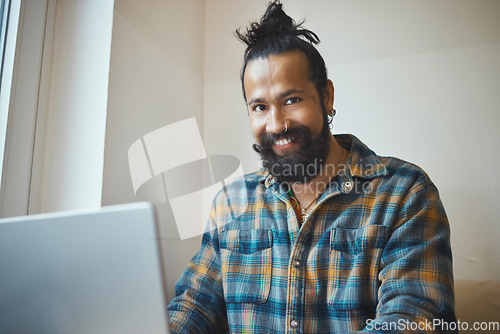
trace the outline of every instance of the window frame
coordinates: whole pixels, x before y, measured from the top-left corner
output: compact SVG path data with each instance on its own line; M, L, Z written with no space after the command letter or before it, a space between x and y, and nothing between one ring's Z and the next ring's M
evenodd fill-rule
M11 0L11 6L8 20L9 24L8 29L6 54L11 53L12 59L6 65L2 82L10 85L9 90L3 88L1 93L2 105L7 108L7 115L5 136L3 156L3 164L1 168L0 199L0 217L7 217L25 215L30 212L30 197L36 131L44 128L37 125L43 117L47 90L43 85L48 81L46 68L50 65L50 45L53 33L53 25L55 18L55 9L57 0Z

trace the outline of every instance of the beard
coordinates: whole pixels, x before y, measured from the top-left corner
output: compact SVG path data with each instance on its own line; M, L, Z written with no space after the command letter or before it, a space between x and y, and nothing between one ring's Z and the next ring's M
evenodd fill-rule
M307 127L300 125L278 134L272 133L264 133L259 137L260 145L254 143L253 148L261 157L263 167L267 169L269 173L275 177L282 183L295 183L304 184L308 183L318 176L321 171L329 152L331 136L325 112L325 117L323 121L323 127L321 133L316 137L311 135L310 131ZM300 143L298 150L287 155L278 155L273 150L273 146L276 140L290 138Z

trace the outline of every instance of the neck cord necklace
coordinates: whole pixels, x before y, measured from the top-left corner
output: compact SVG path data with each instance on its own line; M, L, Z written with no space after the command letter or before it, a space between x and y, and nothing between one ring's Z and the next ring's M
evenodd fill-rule
M303 207L295 197L292 192L292 190L290 186L288 192L290 197L296 204L300 212L300 216L301 222L302 223L306 220L309 214L307 213L307 209L316 201L322 192L319 192L315 198L305 207ZM339 163L339 164L343 162L346 156L348 151L344 149L344 153Z
M308 215L307 210L317 199L321 192L305 207L302 207L300 203L298 201L293 195L291 188L289 188L289 194L291 199L295 202L298 207L298 208L300 211L300 217L301 223L303 223L306 219Z

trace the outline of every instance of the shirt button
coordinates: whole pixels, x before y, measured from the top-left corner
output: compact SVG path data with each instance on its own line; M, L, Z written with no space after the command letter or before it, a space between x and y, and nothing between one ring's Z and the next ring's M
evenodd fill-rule
M295 320L292 320L290 324L291 328L296 329L299 327L299 322Z
M348 181L349 182L345 182L345 187L348 192L351 191L351 190L353 186L352 182Z
M298 260L294 260L293 265L294 267L299 268L301 266L301 262Z

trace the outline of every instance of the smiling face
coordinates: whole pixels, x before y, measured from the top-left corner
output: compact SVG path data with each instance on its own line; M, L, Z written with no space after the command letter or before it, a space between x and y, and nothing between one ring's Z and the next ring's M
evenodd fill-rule
M278 164L280 168L287 167L296 169L296 164L301 164L303 171L309 164L315 164L317 168L326 158L332 136L326 123L326 110L332 109L333 101L333 85L329 81L322 100L318 94L315 84L310 79L308 61L305 55L298 50L286 53L253 60L248 63L244 76L244 82L245 92L253 135L265 154L261 154L264 166L274 175L284 181L283 173L275 173L270 169ZM290 182L308 182L316 175L311 175L302 181L303 175L296 175Z

